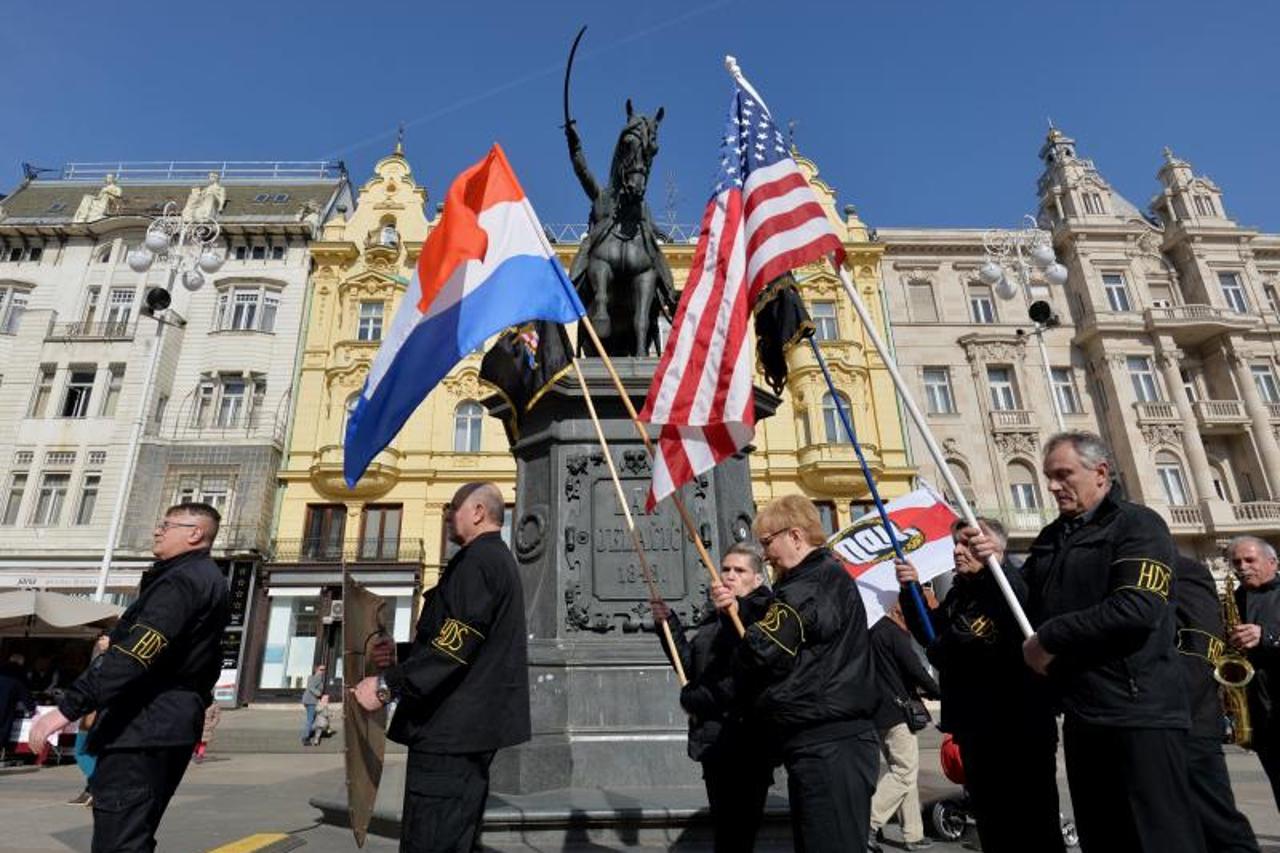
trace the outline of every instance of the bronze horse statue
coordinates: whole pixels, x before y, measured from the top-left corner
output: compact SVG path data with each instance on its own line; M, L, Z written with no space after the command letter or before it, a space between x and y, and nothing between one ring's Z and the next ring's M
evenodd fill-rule
M677 306L672 274L659 246L659 235L644 199L651 167L658 149L657 130L665 111L660 107L652 118L634 112L630 99L626 103L627 121L615 146L607 186L601 187L589 169L574 122L566 116L565 131L574 171L592 204L587 234L573 262L570 275L608 355L643 356L661 353L658 324L659 312L671 319ZM579 346L585 353L595 351L589 344Z

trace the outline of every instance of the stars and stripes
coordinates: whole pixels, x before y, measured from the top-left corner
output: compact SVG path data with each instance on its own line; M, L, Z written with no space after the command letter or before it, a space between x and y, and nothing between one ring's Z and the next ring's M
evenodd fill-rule
M699 241L671 331L640 418L662 426L648 502L649 508L698 475L743 449L754 437L753 354L746 331L753 303L768 283L792 269L830 254L843 263L843 247L824 211L790 153L768 110L751 94L736 85L722 139L717 182L702 219Z

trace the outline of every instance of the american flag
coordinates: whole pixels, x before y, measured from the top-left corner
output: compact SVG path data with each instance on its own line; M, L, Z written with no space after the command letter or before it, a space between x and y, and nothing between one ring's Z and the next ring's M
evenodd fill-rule
M769 113L754 95L736 85L721 143L717 182L702 219L699 241L668 340L640 419L662 425L647 509L744 447L754 438L753 350L748 339L748 322L755 299L769 282L797 267L831 254L843 263L843 247Z

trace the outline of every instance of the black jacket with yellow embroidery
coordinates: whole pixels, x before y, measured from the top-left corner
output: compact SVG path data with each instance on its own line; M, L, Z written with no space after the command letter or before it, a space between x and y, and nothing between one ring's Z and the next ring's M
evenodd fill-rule
M400 700L387 734L391 739L417 750L451 754L484 752L528 741L531 731L524 598L515 560L497 532L482 534L456 553L446 566L437 586L427 593L410 654L383 673L390 689Z
M754 696L753 706L763 723L769 726L783 748L832 740L873 728L879 697L870 645L866 613L855 581L827 548L817 548L776 582L769 608L761 619L748 627L734 657L734 671L744 696Z
M206 709L222 666L221 640L230 616L228 584L207 550L197 550L155 563L141 578L138 598L124 613L111 633L108 651L98 656L65 692L58 708L70 719L77 719L92 711L99 712L88 743L92 752L114 749L194 745L200 738Z
M1121 500L1113 490L1082 523L1059 518L1044 529L1033 542L1022 572L1029 590L1028 611L1043 647L1056 656L1049 669L1051 688L1064 711L1086 722L1105 726L1189 728L1188 702L1175 643L1176 619L1172 600L1175 546L1164 520L1149 508Z

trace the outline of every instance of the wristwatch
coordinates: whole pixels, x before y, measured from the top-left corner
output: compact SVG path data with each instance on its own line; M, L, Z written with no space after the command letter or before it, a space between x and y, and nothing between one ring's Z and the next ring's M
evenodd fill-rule
M392 700L392 693L383 674L379 674L377 680L377 687L375 693L377 699L385 706Z

